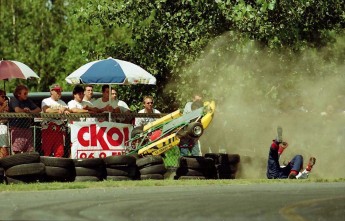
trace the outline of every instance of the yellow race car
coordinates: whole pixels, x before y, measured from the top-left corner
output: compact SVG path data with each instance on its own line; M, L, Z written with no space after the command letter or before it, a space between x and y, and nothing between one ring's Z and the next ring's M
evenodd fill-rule
M126 149L127 154L137 153L141 156L152 155L161 155L173 147L179 145L180 139L184 137L199 138L212 121L215 109L215 101L205 102L198 108L186 114L182 114L180 110L178 110L154 121L142 127L137 127L132 130L130 139L127 144Z

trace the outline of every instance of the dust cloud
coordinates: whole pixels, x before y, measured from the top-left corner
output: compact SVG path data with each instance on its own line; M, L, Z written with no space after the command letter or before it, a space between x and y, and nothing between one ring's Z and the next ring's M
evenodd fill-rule
M295 154L301 154L304 158L305 167L310 156L314 156L317 160L310 177L315 178L345 178L344 166L345 146L345 101L344 78L345 70L344 66L328 62L323 50L308 50L298 54L269 54L252 41L242 44L237 53L224 52L230 43L227 36L214 41L200 60L188 68L197 69L206 64L209 69L204 68L204 72L199 73L198 81L194 81L195 85L207 92L206 99L214 99L217 105L214 119L211 125L205 131L201 140L202 152L223 152L241 155L241 165L237 178L266 178L266 164L270 144L276 136L276 129L278 125L283 126L283 138L290 144L281 157L280 162L288 162ZM342 52L345 46L339 43L336 47L343 47Z

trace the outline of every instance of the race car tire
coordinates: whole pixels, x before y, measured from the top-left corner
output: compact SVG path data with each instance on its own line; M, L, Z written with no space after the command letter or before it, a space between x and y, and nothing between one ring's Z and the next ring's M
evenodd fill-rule
M16 165L34 163L39 163L40 161L40 156L38 152L25 152L27 153L22 153L9 156L6 157L1 159L1 164L4 169L6 169Z
M136 165L137 165L139 169L150 166L160 164L164 164L162 156L158 155L149 155L142 158L136 160Z
M167 170L164 164L159 164L155 165L143 168L139 170L141 175L152 174L162 174L162 175L166 173L167 171Z
M202 124L198 122L194 122L190 123L187 127L187 131L190 137L191 136L193 138L198 138L202 135L204 130Z
M141 175L140 178L142 180L163 180L164 178L165 177L161 174L148 174L144 175Z

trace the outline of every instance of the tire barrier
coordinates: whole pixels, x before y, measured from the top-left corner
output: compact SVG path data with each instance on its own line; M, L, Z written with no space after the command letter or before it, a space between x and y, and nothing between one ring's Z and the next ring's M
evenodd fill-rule
M41 156L36 152L28 152L9 156L0 159L0 183L12 184L19 183L46 182L56 182L93 181L112 180L116 181L129 180L163 180L166 173L167 169L161 156L148 156L138 159L134 156L129 155L113 156L104 158L78 159L61 158ZM204 156L194 157L179 157L179 165L176 169L174 179L182 180L187 179L235 179L241 157L237 154L208 153Z
M137 159L136 164L138 168L140 175L140 179L143 180L151 179L156 180L160 180L164 179L164 175L167 171L167 169L165 165L162 157L158 155L156 156L151 155L141 158Z
M180 157L179 160L179 166L176 171L176 176L173 178L177 180L180 179L215 179L216 176L215 171L215 162L212 158L208 158L203 156L193 156L189 157Z
M236 154L215 153L206 153L205 156L206 157L213 159L215 163L216 173L216 178L219 179L235 179L236 177L236 173L237 173L240 161L240 155Z

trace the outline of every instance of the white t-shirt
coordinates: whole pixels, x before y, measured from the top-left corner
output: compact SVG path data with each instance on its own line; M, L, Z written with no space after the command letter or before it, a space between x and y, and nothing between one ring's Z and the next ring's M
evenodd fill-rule
M83 101L79 102L75 100L72 100L68 102L68 108L71 109L75 108L79 109L83 109L85 106L89 106L89 102L85 101Z
M158 119L156 118L135 118L135 127L142 126L146 125L147 124L156 120ZM153 113L155 114L159 114L161 112L156 109L153 109ZM143 109L138 112L139 113L146 113L145 109Z
M183 114L188 114L186 113L192 112L192 106L193 102L187 102L184 108Z
M44 106L47 106L52 109L58 109L64 107L64 108L68 108L67 104L62 100L60 99L56 101L50 97L42 100L41 107L42 111ZM64 124L64 121L60 119L50 118L44 118L44 120L42 122L42 129L46 129L48 126L46 125L50 122L52 122L58 125L60 125Z
M114 108L114 109L118 107L120 108L120 112L123 113L129 110L129 109L119 105L117 104L119 103L114 100L109 101L105 102L102 101L102 98L98 98L95 102L93 102L94 107L96 107L100 109L101 109L107 106L108 105L109 105Z
M86 102L87 104L87 106L92 107L94 107L94 104L92 104L96 101L95 100L93 97L91 100L85 100L85 99L84 97L83 102Z

